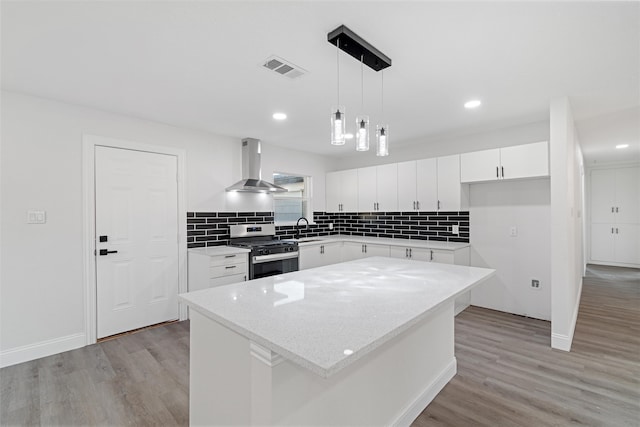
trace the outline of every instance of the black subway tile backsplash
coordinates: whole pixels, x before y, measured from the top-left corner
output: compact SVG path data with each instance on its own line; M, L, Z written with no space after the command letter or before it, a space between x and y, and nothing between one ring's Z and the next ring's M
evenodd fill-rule
M469 243L469 211L461 212L350 212L342 213L314 212L315 223L306 228L302 223L300 230L300 237L315 237L339 234L348 235L419 240L431 240ZM187 244L189 248L224 245L229 243L229 226L234 224L253 223L274 223L273 212L187 212ZM276 236L281 239L296 238L295 226L288 225L284 226L276 226ZM451 234L451 228L454 224L460 227L458 235ZM333 229L329 230L329 224L333 224Z

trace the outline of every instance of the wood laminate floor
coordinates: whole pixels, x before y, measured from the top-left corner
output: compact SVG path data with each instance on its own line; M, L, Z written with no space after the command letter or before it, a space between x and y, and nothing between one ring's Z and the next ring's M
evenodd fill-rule
M590 266L585 280L572 351L568 353L550 349L550 323L474 307L467 309L456 318L456 355L458 362L458 374L414 422L414 426L640 426L640 270ZM0 369L0 425L188 425L189 322L181 322L140 332L79 349L6 368Z

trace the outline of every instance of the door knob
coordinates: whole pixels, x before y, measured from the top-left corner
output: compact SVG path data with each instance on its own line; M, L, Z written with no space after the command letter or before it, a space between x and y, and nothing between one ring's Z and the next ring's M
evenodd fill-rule
M110 251L106 249L100 249L99 251L99 255L104 256L113 253L117 253L118 251L116 250Z

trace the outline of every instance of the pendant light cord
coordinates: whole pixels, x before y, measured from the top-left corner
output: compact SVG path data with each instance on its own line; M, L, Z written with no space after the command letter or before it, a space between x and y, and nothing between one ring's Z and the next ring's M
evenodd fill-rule
M381 70L381 77L382 81L381 88L381 114L383 121L384 119L384 70Z
M364 112L364 94L363 75L363 56L365 55L361 55L361 112Z
M336 42L337 62L337 106L339 110L339 104L340 104L339 100L340 82L339 62L339 45L340 41L339 38Z

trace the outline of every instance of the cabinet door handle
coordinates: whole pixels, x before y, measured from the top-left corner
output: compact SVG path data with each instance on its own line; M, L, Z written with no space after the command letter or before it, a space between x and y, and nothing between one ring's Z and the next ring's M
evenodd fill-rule
M420 205L419 201L416 202L417 206L417 209L420 210Z
M413 209L416 210L416 201L413 201Z
M364 252L367 253L367 246L365 243L364 248Z
M616 207L615 210L616 213L618 213L618 209L620 208Z
M408 256L408 248L405 248L405 258L408 258L409 254Z
M612 235L614 233L614 229L612 226L611 231Z
M614 213L615 209L614 207L611 207L611 212Z
M618 228L616 228L616 234L618 234Z
M500 167L496 166L496 178L499 178L499 168Z
M409 258L412 258L412 248L409 248Z
M236 257L235 253L234 255L225 255L225 258L231 258Z
M430 261L433 261L433 250L430 250Z
M504 178L504 167L502 166L501 168L502 178Z
M440 210L440 202L438 199L437 204L437 210Z
M230 266L226 266L225 269L232 269L237 267L234 265Z

